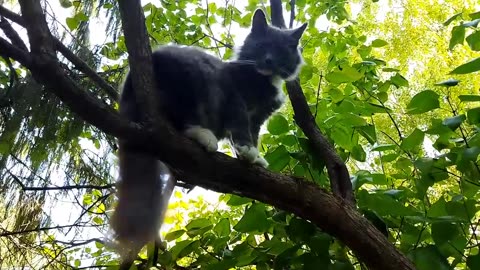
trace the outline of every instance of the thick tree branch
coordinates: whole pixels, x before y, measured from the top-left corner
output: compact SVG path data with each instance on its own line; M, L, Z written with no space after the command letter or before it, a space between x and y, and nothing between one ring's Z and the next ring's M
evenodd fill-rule
M140 1L134 0L119 0L118 2L125 38L125 43L129 54L128 58L130 67L130 74L135 92L137 107L142 108L143 121L149 125L153 124L158 125L165 122L159 120L159 116L156 97L154 93L153 67L152 62L152 52L150 47L149 40L145 24L145 19ZM163 129L163 126L158 127Z

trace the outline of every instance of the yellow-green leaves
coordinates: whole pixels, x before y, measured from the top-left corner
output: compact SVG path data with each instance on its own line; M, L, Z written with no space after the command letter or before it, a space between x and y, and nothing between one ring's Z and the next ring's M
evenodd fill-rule
M451 50L458 44L463 44L463 43L465 36L465 27L461 26L457 26L453 27L451 34L451 36L452 34L449 45L449 49Z

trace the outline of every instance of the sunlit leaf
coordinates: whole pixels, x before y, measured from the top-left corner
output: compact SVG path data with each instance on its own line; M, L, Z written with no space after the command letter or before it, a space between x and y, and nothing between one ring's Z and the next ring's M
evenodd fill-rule
M440 107L439 99L439 95L435 92L431 90L425 90L417 94L412 98L407 106L407 113L410 114L419 114L427 112L435 109Z
M476 58L466 63L459 66L450 72L450 74L466 74L475 72L480 70L480 57L478 58Z

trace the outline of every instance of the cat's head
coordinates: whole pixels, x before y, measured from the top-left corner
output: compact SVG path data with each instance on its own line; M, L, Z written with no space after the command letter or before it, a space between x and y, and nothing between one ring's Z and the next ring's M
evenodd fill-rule
M285 80L291 80L295 79L299 72L303 61L299 48L299 41L307 25L306 23L295 29L281 29L269 26L263 11L259 9L255 11L252 21L252 26L251 31L245 40L243 45L240 49L238 56L238 60L253 61L256 69L260 74L267 75L276 75Z

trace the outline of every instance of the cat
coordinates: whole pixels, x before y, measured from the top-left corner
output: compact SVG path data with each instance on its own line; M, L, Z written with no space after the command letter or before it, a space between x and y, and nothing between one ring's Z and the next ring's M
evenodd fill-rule
M208 151L212 152L217 150L219 139L230 139L239 158L264 167L269 165L260 155L257 147L260 128L267 119L283 105L285 97L282 88L282 81L295 80L303 63L299 47L299 41L308 24L304 24L296 29L279 29L269 25L263 11L259 9L253 14L251 31L237 53L236 58L230 61L224 61L193 46L164 45L154 51L152 57L154 74L160 105L159 110L175 129L197 142ZM130 153L123 149L120 142L120 170L119 203L112 219L112 226L120 242L136 243L142 245L153 238L161 223L154 218L163 214L161 206L152 205L159 200L159 193L151 194L149 199L132 188L137 183L144 183L148 180L137 178L146 177L155 177L158 181L161 165L155 158L137 153ZM140 121L141 109L136 106L131 78L127 74L120 100L120 114L132 121ZM141 207L152 210L150 217L145 218L141 211L137 211ZM149 220L138 228L138 220ZM144 200L143 204L131 200Z

